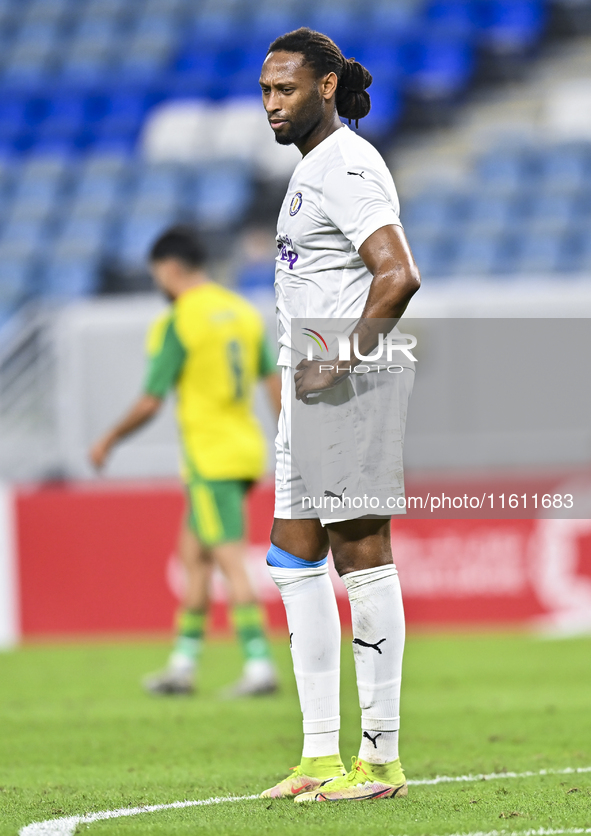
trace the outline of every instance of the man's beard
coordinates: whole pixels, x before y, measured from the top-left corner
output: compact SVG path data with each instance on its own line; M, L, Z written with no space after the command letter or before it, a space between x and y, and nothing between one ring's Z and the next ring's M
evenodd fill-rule
M281 135L275 133L275 141L281 145L290 145L306 138L317 126L322 119L321 98L318 91L314 88L314 92L310 97L306 105L300 112L295 120L289 122L289 129Z

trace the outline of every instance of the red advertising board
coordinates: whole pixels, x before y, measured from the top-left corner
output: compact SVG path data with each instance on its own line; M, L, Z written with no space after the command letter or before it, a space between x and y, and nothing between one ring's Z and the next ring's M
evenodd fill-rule
M51 486L17 489L14 494L15 539L21 635L26 637L160 632L170 630L183 579L174 548L183 511L183 494L176 483L104 484ZM429 627L462 625L533 626L566 632L591 629L591 519L464 518L428 519L411 513L393 521L393 554L399 570L409 627ZM253 490L249 499L249 567L268 612L271 627L285 627L282 603L266 569L265 558L273 511L273 485L265 484ZM214 629L225 626L223 581L218 575L214 580ZM348 620L348 608L343 583L332 573L343 618Z

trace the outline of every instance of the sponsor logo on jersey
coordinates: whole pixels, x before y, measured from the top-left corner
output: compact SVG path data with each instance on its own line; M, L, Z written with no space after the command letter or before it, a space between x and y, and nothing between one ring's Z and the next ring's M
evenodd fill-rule
M289 212L290 216L296 215L300 209L302 205L303 200L301 192L297 192L292 199L290 205Z

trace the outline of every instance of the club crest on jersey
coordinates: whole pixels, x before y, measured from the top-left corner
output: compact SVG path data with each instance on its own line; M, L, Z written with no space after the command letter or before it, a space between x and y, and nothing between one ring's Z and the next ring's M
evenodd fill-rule
M297 214L301 207L303 200L301 192L297 192L292 199L290 204L289 213L291 217Z

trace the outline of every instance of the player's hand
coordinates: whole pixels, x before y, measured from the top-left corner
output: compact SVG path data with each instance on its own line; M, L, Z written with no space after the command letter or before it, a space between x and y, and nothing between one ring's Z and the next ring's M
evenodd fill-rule
M294 378L296 399L300 400L307 404L315 402L313 399L308 401L308 396L312 394L321 392L331 388L338 382L334 371L336 360L334 363L330 361L326 362L314 360L302 360L296 368L296 372Z
M89 458L91 463L96 470L101 470L105 465L110 452L111 446L109 439L103 438L96 442L89 450Z

